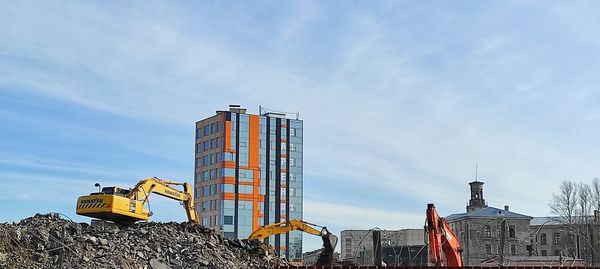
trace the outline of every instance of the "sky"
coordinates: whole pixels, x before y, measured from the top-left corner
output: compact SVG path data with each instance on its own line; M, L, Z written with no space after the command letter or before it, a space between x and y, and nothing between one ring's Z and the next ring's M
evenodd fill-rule
M259 105L279 111L299 111L304 124L304 220L327 226L334 234L346 229L386 229L423 228L427 203L434 203L442 216L464 212L469 196L468 182L474 180L477 163L479 180L485 182L484 197L489 205L533 216L549 215L548 202L562 180L589 182L598 175L600 106L599 1L250 1L35 1L0 1L0 213L0 222L16 221L39 212L60 212L77 221L90 221L75 214L76 197L95 191L94 184L128 186L147 176L193 182L195 122L227 108L228 104L240 104L256 115ZM185 221L185 213L177 202L155 196L151 201L154 221ZM304 251L319 248L320 239L305 235Z

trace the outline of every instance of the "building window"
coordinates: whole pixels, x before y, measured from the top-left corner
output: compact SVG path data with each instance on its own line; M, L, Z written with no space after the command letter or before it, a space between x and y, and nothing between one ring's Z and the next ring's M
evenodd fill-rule
M554 233L553 242L555 244L559 244L560 240L560 233Z
M252 194L253 192L253 186L245 185L239 185L239 188L238 186L239 193L248 194Z
M224 216L224 224L227 225L233 225L233 216Z
M224 171L224 176L227 177L234 177L235 175L235 169L231 168L227 168L223 169Z
M215 133L218 132L218 128L217 125L218 127L217 123L213 123L212 125L211 123L211 133Z
M515 238L516 236L515 226L509 226L509 237L511 238Z
M547 250L541 250L541 256L547 256Z
M209 140L205 140L207 141L204 141L204 150L207 151L205 150L210 150L210 144Z
M555 250L554 255L557 256L561 256L562 252L561 254L561 250Z
M235 188L233 184L224 184L224 192L234 192L235 190Z
M510 247L510 251L511 255L515 255L517 254L516 245L511 245Z
M210 134L210 125L208 125L204 127L204 136L206 136Z
M489 225L485 225L484 228L484 236L487 237L491 237L491 226Z
M540 244L542 245L546 245L547 243L547 237L545 233L541 233L540 236Z
M492 253L492 248L491 244L485 244L485 250L487 255L491 255Z

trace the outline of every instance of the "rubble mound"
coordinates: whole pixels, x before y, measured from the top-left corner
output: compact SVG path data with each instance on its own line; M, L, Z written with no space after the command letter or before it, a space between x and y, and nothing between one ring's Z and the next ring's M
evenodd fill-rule
M219 268L273 268L285 264L269 246L260 242L225 238L212 230L196 224L144 222L125 227L109 226L93 226L83 223L78 223L62 219L58 214L39 214L16 223L0 223L0 268L134 268L138 269Z

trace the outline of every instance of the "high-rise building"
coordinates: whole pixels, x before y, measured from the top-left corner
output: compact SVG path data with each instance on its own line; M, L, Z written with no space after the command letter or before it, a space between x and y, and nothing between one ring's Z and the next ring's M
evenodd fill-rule
M303 205L303 122L297 118L286 118L286 114L274 113L264 113L260 115L246 114L246 109L232 105L228 111L217 111L214 116L196 122L195 177L195 191L197 211L203 225L222 232L226 237L243 239L248 237L252 232L261 226L291 219L302 219ZM302 234L299 230L284 234L271 236L268 240L281 255L289 260L302 257Z

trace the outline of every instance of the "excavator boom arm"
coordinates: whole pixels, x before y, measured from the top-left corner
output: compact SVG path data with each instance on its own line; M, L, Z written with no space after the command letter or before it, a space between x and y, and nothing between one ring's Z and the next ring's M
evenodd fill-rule
M433 204L429 204L426 213L427 218L426 223L426 229L428 236L430 261L431 260L436 267L445 266L462 267L463 263L461 254L462 250L458 239L444 218L441 218L438 214ZM444 257L446 261L444 265Z
M127 196L131 199L142 201L143 205L147 204L150 193L155 193L159 195L183 202L184 207L189 221L195 223L199 223L194 205L193 187L188 183L182 183L171 181L155 178L146 178L137 183ZM170 187L173 185L182 185L184 189L183 191Z
M323 236L324 234L323 232L314 228L310 226L311 224L297 219L293 219L286 222L282 222L268 225L261 227L255 231L250 235L249 239L263 239L276 234L281 234L296 230L304 231L304 232L318 236Z
M318 265L325 265L323 266L331 265L333 260L333 253L337 243L337 237L329 232L326 227L322 227L297 219L293 219L288 221L266 225L253 232L249 237L249 239L264 239L272 235L281 234L292 231L297 230L321 237L323 241L323 250L319 256L316 263ZM314 227L322 228L320 230Z

